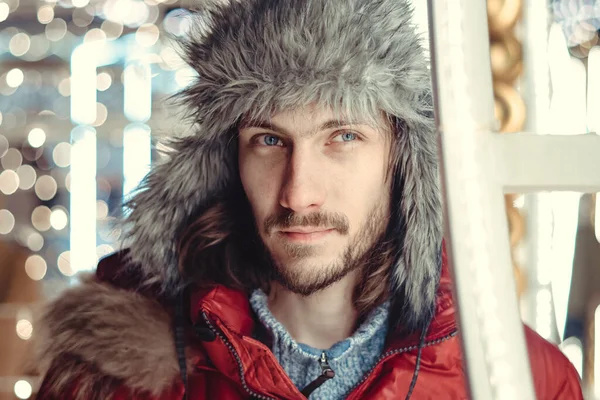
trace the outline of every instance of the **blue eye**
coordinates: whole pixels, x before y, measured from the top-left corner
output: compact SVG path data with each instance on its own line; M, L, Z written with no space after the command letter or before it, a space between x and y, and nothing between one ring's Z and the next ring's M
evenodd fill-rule
M350 141L355 140L357 135L354 133L350 132L346 132L346 133L341 134L342 141Z
M275 136L270 135L267 135L263 136L263 143L268 146L274 146L278 145L279 141L279 139Z

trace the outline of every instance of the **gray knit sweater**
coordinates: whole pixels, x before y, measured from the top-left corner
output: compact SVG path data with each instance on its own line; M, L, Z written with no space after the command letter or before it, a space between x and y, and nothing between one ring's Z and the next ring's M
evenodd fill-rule
M269 334L269 343L276 358L299 390L303 389L321 374L319 358L325 351L329 365L335 373L335 377L327 381L310 395L310 400L331 400L344 399L352 389L375 364L383 350L387 333L387 324L389 309L389 302L372 311L351 337L335 344L330 349L317 349L294 341L282 324L277 321L269 309L266 294L259 290L255 290L251 295L250 302L253 309Z

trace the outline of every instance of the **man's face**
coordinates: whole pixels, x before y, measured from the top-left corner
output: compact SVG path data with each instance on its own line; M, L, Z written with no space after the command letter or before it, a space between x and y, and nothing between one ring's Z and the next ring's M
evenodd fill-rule
M391 179L389 158L392 133L383 119L377 124L339 118L330 110L311 107L277 114L269 121L251 122L241 127L239 139L239 163L241 182L252 209L258 233L273 264L279 282L289 290L305 295L309 295L334 283L362 265L362 258L381 238L388 224L390 201Z

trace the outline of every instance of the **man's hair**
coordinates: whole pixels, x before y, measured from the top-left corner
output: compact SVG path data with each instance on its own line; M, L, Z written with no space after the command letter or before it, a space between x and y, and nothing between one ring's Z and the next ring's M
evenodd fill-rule
M249 293L257 287L268 293L272 281L276 279L273 268L266 254L266 250L257 232L252 215L252 211L239 180L235 189L225 197L199 213L181 235L178 242L179 268L183 276L200 287L212 287L216 285L222 285ZM386 301L390 294L389 282L393 266L399 254L397 235L401 234L389 221L384 234L359 260L362 275L353 293L353 303L361 319L371 310ZM403 121L392 119L390 124L392 128L392 137L390 149L390 164L387 178L391 180L390 201L390 221L395 221L400 217L396 206L399 200L395 198L400 191L395 186L399 180L394 177L401 172L400 169L396 136L402 134L404 127ZM229 145L236 145L233 140Z

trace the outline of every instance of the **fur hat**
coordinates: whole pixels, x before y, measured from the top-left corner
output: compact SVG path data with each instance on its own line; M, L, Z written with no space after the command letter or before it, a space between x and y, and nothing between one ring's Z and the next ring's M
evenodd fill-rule
M426 58L412 22L412 11L406 0L231 0L217 2L213 0L194 13L191 31L182 47L186 61L199 74L193 83L178 96L193 124L192 134L172 140L169 158L155 165L130 204L130 211L126 219L131 260L143 273L147 282L159 283L166 295L175 294L184 283L178 269L177 240L192 218L224 196L239 178L233 132L242 118L249 116L267 116L279 111L316 103L329 106L348 115L372 116L382 112L398 121L399 172L395 178L395 219L392 223L397 235L398 249L390 284L396 318L407 329L414 330L424 326L432 315L440 273L440 257L442 238L441 207L438 185L437 145L432 110L430 75Z

